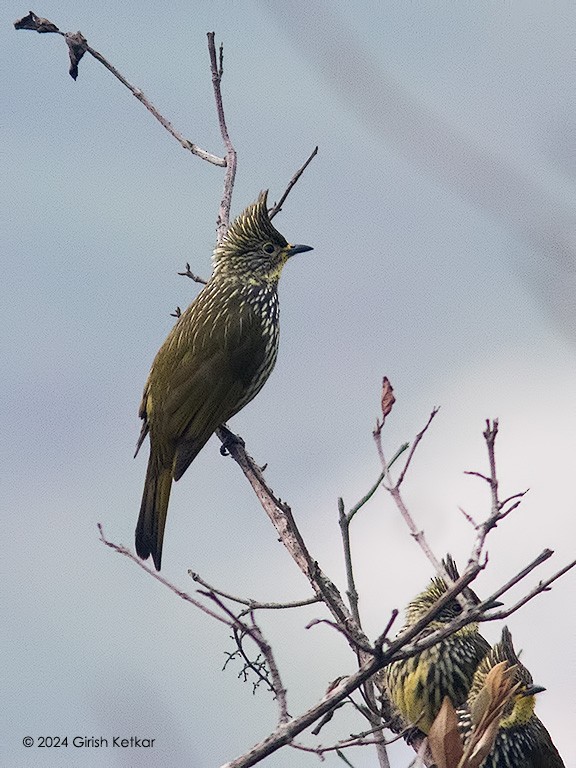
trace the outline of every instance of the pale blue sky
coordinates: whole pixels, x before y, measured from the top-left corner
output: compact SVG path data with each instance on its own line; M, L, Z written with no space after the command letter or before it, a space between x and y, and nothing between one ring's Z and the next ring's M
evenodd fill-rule
M344 590L335 499L355 503L379 473L371 436L382 374L392 379L398 400L385 432L388 453L419 431L434 404L442 408L405 485L408 504L436 550L465 559L473 537L457 506L480 518L489 503L481 484L461 473L486 466L481 434L486 417L501 417L500 470L504 493L532 488L523 508L491 534L491 565L478 584L480 594L498 585L548 545L558 554L540 570L546 576L574 556L575 361L576 105L573 92L576 9L572 3L283 2L97 3L61 1L32 8L66 30L81 30L189 139L218 154L222 151L213 105L205 33L211 29L225 45L224 95L230 131L240 157L233 209L236 214L268 186L273 200L317 143L320 152L274 222L289 240L315 246L288 265L281 282L282 336L278 367L259 397L232 422L282 498L288 500L315 557ZM148 450L133 461L141 391L153 356L172 324L171 310L189 303L198 288L175 273L188 261L195 272L208 275L223 172L186 154L125 89L87 55L76 83L68 76L66 47L58 36L13 31L12 23L29 8L7 0L0 15L2 257L2 504L5 519L4 604L9 623L7 728L1 739L7 766L217 766L245 751L275 725L275 704L236 679L236 669L220 670L231 643L225 632L97 541L97 521L115 541L132 546ZM214 438L172 491L162 572L182 588L192 590L188 567L216 585L254 598L283 600L307 596L307 586L281 547L235 464L220 456ZM569 766L576 766L572 713L576 710L574 574L508 620L535 680L546 687L537 708ZM431 570L382 493L355 522L354 545L365 625L372 635L426 582ZM263 628L276 645L293 715L318 700L331 680L355 667L342 639L325 627L303 629L319 612L311 607L298 613L262 617ZM56 735L146 735L157 740L153 754L113 750L25 750L23 736ZM272 768L314 765L315 758L286 749L267 760ZM321 737L324 743L363 726L342 712ZM368 749L350 756L358 768L376 764ZM394 768L407 766L410 752L394 747ZM501 628L491 624L483 632L493 642Z

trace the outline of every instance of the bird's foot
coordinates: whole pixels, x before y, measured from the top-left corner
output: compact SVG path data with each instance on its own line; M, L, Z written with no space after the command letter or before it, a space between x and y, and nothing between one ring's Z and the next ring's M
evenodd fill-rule
M221 439L222 443L220 450L221 455L226 456L230 455L230 448L234 445L240 445L243 449L245 446L245 441L239 436L229 430L225 425L221 425L218 430L220 439Z

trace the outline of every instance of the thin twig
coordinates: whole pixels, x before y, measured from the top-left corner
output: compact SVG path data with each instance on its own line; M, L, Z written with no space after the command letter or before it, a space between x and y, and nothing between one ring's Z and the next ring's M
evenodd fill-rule
M250 598L241 598L222 591L207 583L199 574L189 570L188 574L192 579L200 584L211 592L222 597L246 606L251 610L268 609L285 609L301 607L321 602L321 598L316 596L296 601L282 603L257 601Z
M274 693L274 686L268 674L268 670L266 666L266 660L260 661L262 656L261 652L255 660L250 659L244 649L243 642L244 638L249 636L237 627L233 627L233 637L236 644L236 651L229 654L225 663L223 669L227 667L228 663L239 654L244 663L244 666L238 676L242 676L244 681L248 681L248 670L256 675L257 680L253 685L253 693L261 682L265 684L270 692Z
M100 540L107 546L119 554L126 556L135 563L143 570L174 593L179 597L195 606L205 613L230 627L233 627L233 623L219 615L170 582L156 570L150 567L130 550L107 539L104 534L102 524L98 522L97 526L100 534Z
M480 615L477 607L456 617L451 623L410 645L410 654L406 649L406 645L418 635L454 596L463 590L474 579L481 568L477 566L466 571L455 585L449 588L436 604L417 622L402 633L390 643L386 651L379 647L374 647L374 653L363 660L358 670L348 677L344 678L315 705L304 713L282 725L243 755L225 764L222 768L248 768L292 741L300 733L332 709L384 666L399 658L406 658L434 645L441 639L473 620L472 616Z
M439 410L439 407L434 407L424 428L417 434L407 458L404 466L395 485L399 489L403 481L418 446L431 424L434 418L437 414Z
M355 583L353 567L350 534L351 521L358 512L368 501L376 491L384 476L383 471L378 480L357 504L346 514L342 498L338 498L339 522L343 545L347 582L347 594L353 616L359 628L362 628L358 602L358 595ZM385 741L382 729L382 721L380 709L377 705L375 691L374 680L368 680L359 689L366 706L360 709L375 730L379 732L381 737L376 746L379 764L383 768L389 765L389 759L384 745ZM388 464L388 469L409 446L405 443L396 453ZM358 654L359 663L363 662L365 654L370 653L370 649L362 649L362 653ZM385 420L383 415L382 426ZM384 634L388 631L387 627Z
M359 598L355 583L351 553L350 534L350 519L345 511L343 499L340 497L338 500L339 522L342 540L346 572L347 586L346 592L350 606L352 615L360 628L361 622L358 605Z
M475 526L477 534L470 557L470 561L478 562L482 554L488 533L496 527L498 523L518 507L527 491L516 493L501 501L498 494L499 484L496 465L495 444L498 433L498 419L491 422L487 420L483 435L487 448L490 471L489 476L473 471L466 472L466 474L478 477L486 482L490 486L491 508L490 513L485 520Z
M491 612L490 616L483 620L496 620L506 618L516 611L536 596L550 589L550 585L568 571L576 566L576 560L573 560L547 579L540 582L522 598L508 608ZM503 594L527 575L538 566L552 556L553 550L545 549L542 553L485 601L484 604L492 602Z
M399 613L398 609L393 609L389 620L386 626L381 634L377 638L374 644L377 647L382 647L386 640L387 636L396 620Z
M269 218L272 219L276 214L280 212L284 203L292 189L298 181L301 176L318 152L318 146L316 146L304 164L298 169L289 182L285 191L278 202L269 210Z
M208 281L192 272L191 273L190 265L187 261L185 271L176 273L181 276L185 276L200 284L206 284Z
M401 515L408 527L412 536L416 541L436 571L445 581L448 586L454 583L440 559L436 557L428 542L423 530L419 529L405 503L400 490L401 485L414 456L416 450L434 418L440 409L436 407L432 411L424 427L415 438L403 468L396 483L393 482L390 472L390 462L386 462L382 442L382 429L384 421L378 422L373 434L378 454L382 465L384 478L382 485L389 492ZM458 593L456 600L465 608L466 603L465 598Z
M358 746L373 745L379 743L389 743L383 737L371 739L365 738L351 738L341 740L330 746L325 746L319 745L316 747L311 747L295 742L291 742L290 746L298 750L323 756L326 753Z
M198 591L213 601L229 618L235 629L239 629L253 640L266 660L272 683L271 688L277 701L279 709L279 724L287 722L289 718L287 707L287 692L282 682L271 646L266 640L255 621L253 613L250 614L251 624L249 625L234 614L213 591L204 592ZM266 683L270 684L254 666L244 653L244 658L251 667ZM239 644L239 649L244 652Z
M223 46L220 47L218 60L214 40L215 32L208 32L207 36L213 87L220 131L226 150L226 168L223 192L221 200L217 222L217 241L221 242L229 225L231 201L236 172L237 155L230 138L226 122L221 91L221 82L223 74Z
M369 490L349 511L347 516L349 521L353 518L362 507L369 501L380 486L385 476L385 471L382 471L374 485ZM403 453L410 447L408 443L403 443L398 449L391 459L387 463L387 469L389 470Z
M112 65L97 51L86 43L86 51L89 53L108 69L150 112L158 121L180 144L185 149L204 160L214 165L221 167L226 167L227 163L226 159L217 156L206 151L182 136L162 114L157 109L144 94L142 90L133 85Z
M362 650L368 654L374 653L372 647L369 643L359 644L357 640L348 633L345 627L341 623L332 621L328 619L321 619L317 618L310 621L305 627L307 629L323 624L325 624L331 627L344 636L352 647L357 646L356 650Z
M105 57L89 45L81 33L65 33L60 31L56 25L31 12L25 17L15 22L16 29L28 29L40 32L51 32L56 33L64 37L70 49L74 48L78 59L86 52L96 59L134 95L148 110L155 118L183 148L211 164L222 167L226 167L226 159L217 156L208 152L182 136L162 114L156 108L139 88L130 83Z
M352 560L350 536L350 524L353 518L359 511L372 497L379 487L385 475L383 470L375 483L363 497L346 514L343 500L340 496L338 500L339 523L342 537L347 579L347 595L350 603L352 614L357 623L361 628L361 621L358 608L358 595L355 584ZM388 464L388 470L404 451L408 448L408 444L404 443L398 450Z

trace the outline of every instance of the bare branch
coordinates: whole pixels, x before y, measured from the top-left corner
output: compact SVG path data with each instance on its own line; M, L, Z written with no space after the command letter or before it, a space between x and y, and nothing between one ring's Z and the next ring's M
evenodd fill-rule
M407 458L404 466L395 485L397 489L400 488L417 448L439 410L439 407L434 407L424 428L417 434Z
M498 482L496 472L495 447L495 442L498 432L498 419L491 421L486 419L486 429L483 434L487 445L488 451L490 470L490 482L492 501L492 517L496 517L500 511L499 507L498 492Z
M317 720L331 710L377 671L382 663L382 659L375 655L363 663L358 671L340 681L322 700L299 717L293 718L280 726L262 741L254 746L245 754L225 764L221 768L248 768L292 741L294 737L310 726Z
M369 501L380 486L385 476L385 472L383 470L374 484L369 490L350 510L347 516L349 522L353 518L362 507ZM409 447L409 443L403 443L396 452L387 464L387 469L389 470L397 460Z
M74 33L63 33L53 23L41 18L30 12L28 16L14 23L16 29L34 29L39 32L56 32L65 38L71 52L71 66L70 73L76 80L77 72L77 64L84 53L88 53L98 61L132 93L148 110L156 119L179 143L186 150L212 164L221 167L226 167L227 160L206 151L182 136L149 100L141 90L132 84L101 54L90 46L80 32Z
M318 152L318 146L316 146L308 158L298 171L294 175L289 182L287 187L280 199L269 211L269 218L271 219L282 210L282 206L287 198L292 189L298 181L301 176Z
M542 554L487 600L476 606L468 607L449 624L423 637L416 639L448 602L468 586L483 568L478 564L471 564L454 585L450 586L441 598L421 619L390 642L385 641L386 632L380 636L379 643L363 659L357 672L341 681L316 705L300 716L281 724L274 732L244 755L226 764L226 768L239 768L252 765L283 746L346 698L366 682L380 669L393 661L415 655L430 647L472 621L485 621L501 617L502 613L485 613L491 602L520 580L552 554L546 549ZM127 556L178 595L229 626L242 626L252 638L254 630L236 617L222 603L216 595L210 595L210 599L214 600L230 619L224 619L172 585L156 572L149 569L127 549L107 541L104 537L101 526L99 526L103 543L120 553ZM572 563L533 590L534 594L544 591L550 584L576 563ZM380 755L382 765L388 760L384 751ZM254 635L254 642L262 641L258 635ZM388 642L386 651L381 650L384 642ZM390 620L387 630L392 626Z
M214 38L215 32L208 32L207 36L213 87L220 130L226 150L226 169L223 192L217 222L217 241L221 241L229 225L231 201L236 172L237 155L230 138L226 122L221 91L221 83L223 72L223 45L220 46L219 56L217 60Z
M198 591L215 602L222 611L226 614L233 625L238 647L246 661L259 677L269 685L278 703L279 711L279 722L284 724L289 718L287 707L286 690L283 685L271 646L264 637L259 627L255 621L253 613L250 613L251 624L247 624L234 614L223 602L219 596L210 591L205 592ZM264 657L270 674L271 682L260 672L244 653L240 639L237 633L239 630L250 637L257 646Z
M374 745L380 743L388 744L389 742L385 740L382 736L371 739L365 737L373 732L373 730L367 732L365 736L350 737L346 739L342 739L331 746L325 746L319 745L316 747L310 747L303 744L292 742L290 746L298 750L316 754L320 757L326 753L359 746ZM353 764L347 762L348 766Z
M356 622L361 626L361 622L358 607L358 595L355 584L352 561L350 537L350 524L353 518L358 512L370 499L379 487L385 475L384 470L380 475L378 479L370 489L351 510L346 514L344 504L342 497L338 499L339 522L343 544L345 563L347 578L347 595L350 603L352 614ZM388 464L388 469L408 447L407 443L401 446Z
M195 282L206 285L207 280L191 272L190 265L187 261L185 271L176 273L181 276L185 276L191 279Z
M351 635L341 623L332 621L328 619L319 619L317 618L310 621L305 628L310 629L315 626L325 624L331 627L344 636L347 640L350 646L356 649L356 651L363 651L368 654L372 654L373 652L372 646L367 642L361 644L357 642L356 638Z
M354 640L354 650L370 643L368 639L355 622L350 612L345 605L337 588L323 572L318 564L310 555L294 519L289 505L277 498L266 483L260 469L246 451L242 441L225 427L221 426L216 432L221 442L225 444L231 456L241 468L253 489L259 501L278 533L281 541L311 585L316 595L322 599L338 623L342 624Z
M516 493L501 501L499 497L499 483L497 475L495 451L495 443L498 432L498 419L491 422L487 420L487 426L483 433L487 448L491 475L487 476L479 472L469 471L465 474L478 477L483 480L490 486L491 504L491 509L490 513L483 522L475 526L477 535L470 557L471 561L478 562L482 554L486 538L489 532L496 527L498 523L518 507L527 491Z
M400 488L416 450L432 421L440 409L436 406L432 411L424 428L417 434L398 480L395 484L390 476L390 468L391 462L387 462L384 453L382 443L382 429L385 421L378 422L373 434L384 475L383 487L389 492L408 527L412 536L416 541L436 571L445 581L447 585L454 584L441 561L433 552L425 536L424 531L418 528L401 495ZM458 593L455 599L465 608L466 600Z
M198 574L189 569L188 575L211 592L222 597L246 606L251 610L249 611L260 609L284 609L300 607L321 602L321 598L316 596L301 600L283 603L257 601L250 598L241 598L230 594L216 588L209 584Z
M361 667L370 662L372 653L368 639L345 605L337 588L323 572L316 561L311 557L293 518L290 507L275 496L264 480L260 469L246 451L243 442L235 436L225 427L220 427L216 433L234 460L238 463L251 485L258 499L277 531L282 542L299 568L309 581L316 595L321 598L335 619L335 626L344 634L353 650L358 656ZM255 754L260 754L260 750L264 749L264 756L290 741L293 736L288 736L285 742L282 735L280 744L274 739L256 750ZM378 757L381 768L389 768L389 763L384 746L377 746ZM308 722L304 714L304 720L300 720L294 735L323 715L326 711L321 711ZM373 685L371 680L366 686L365 695L369 701L374 700ZM238 765L252 765L252 762L242 762L253 758L244 756ZM380 723L370 719L372 726ZM263 758L257 756L256 761Z
M477 606L463 612L448 625L410 644L413 639L425 628L450 600L468 586L482 568L477 565L468 569L462 576L421 619L388 644L387 650L383 651L381 647L374 647L373 653L364 659L355 673L339 681L335 687L326 694L320 702L301 715L280 726L261 742L257 744L244 755L226 764L221 768L243 768L254 765L268 755L290 742L300 733L330 711L383 667L395 660L415 655L428 648L482 614L483 608ZM385 764L387 760L385 753L378 752L381 764Z
M399 613L398 609L392 609L391 616L386 626L381 634L377 638L374 644L376 648L377 647L382 647L386 640L387 636L396 620Z
M149 566L129 549L123 546L110 541L104 535L102 524L98 523L97 525L100 535L100 540L107 546L119 554L126 556L135 563L143 570L173 592L179 597L195 606L208 615L225 624L230 627L234 627L234 622L224 618L207 607L187 593L181 590L165 578L157 571Z
M494 611L488 616L480 621L496 620L506 618L516 611L536 596L550 589L550 585L568 571L576 566L576 560L574 560L545 580L540 582L529 592L522 598L510 607L502 610ZM553 550L545 549L542 553L485 601L484 604L492 602L502 595L537 567L548 559L553 555Z
M358 606L358 602L359 598L355 583L351 553L350 534L350 518L345 511L343 499L339 497L338 501L339 519L344 554L347 583L347 595L351 609L352 616L360 627L361 623Z

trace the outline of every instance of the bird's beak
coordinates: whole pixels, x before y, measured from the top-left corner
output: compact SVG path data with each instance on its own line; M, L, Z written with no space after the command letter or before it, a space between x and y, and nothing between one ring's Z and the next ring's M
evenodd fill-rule
M296 254L305 252L313 250L313 247L307 245L299 244L289 245L288 250L288 256L290 257Z
M524 696L531 696L546 690L546 688L542 686L532 684L525 689L522 694Z
M505 604L502 602L497 600L493 600L488 604L484 607L488 610L488 609L492 609L503 606Z

